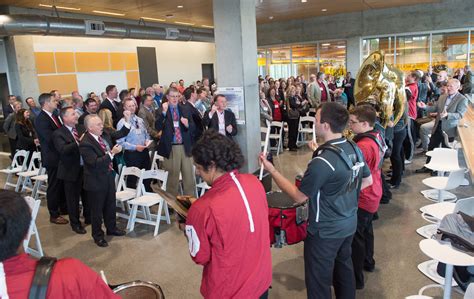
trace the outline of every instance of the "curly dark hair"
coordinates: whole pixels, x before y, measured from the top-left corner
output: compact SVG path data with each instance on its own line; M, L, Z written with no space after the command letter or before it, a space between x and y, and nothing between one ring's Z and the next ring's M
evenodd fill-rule
M243 166L245 159L239 146L237 143L225 136L212 129L207 130L193 147L192 151L192 155L195 163L201 165L205 171L208 171L210 166L215 165L216 169L226 172L241 168Z

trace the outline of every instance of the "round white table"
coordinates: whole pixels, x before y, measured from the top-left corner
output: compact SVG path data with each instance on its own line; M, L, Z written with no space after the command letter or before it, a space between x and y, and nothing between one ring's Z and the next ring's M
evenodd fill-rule
M420 242L419 246L423 253L433 259L446 264L445 276L444 293L443 299L451 299L451 286L453 274L453 266L469 266L474 265L474 257L455 249L448 243L440 243L439 241L432 239L425 239Z

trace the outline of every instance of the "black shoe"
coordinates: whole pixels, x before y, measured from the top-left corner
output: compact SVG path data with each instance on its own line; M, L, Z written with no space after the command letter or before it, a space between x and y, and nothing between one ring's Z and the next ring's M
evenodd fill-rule
M87 232L82 226L78 226L76 227L72 227L72 229L75 233L80 234L86 234Z
M388 187L391 189L398 189L400 185L396 185L392 184Z
M431 176L438 176L438 172L436 171L431 171Z
M379 219L379 217L378 212L375 212L373 216L373 219L374 221Z
M97 246L102 247L108 247L108 243L105 239L101 238L103 239L94 240L94 242L95 242Z
M112 236L123 236L127 233L125 231L120 229L116 229L116 230L111 232L107 232L107 235Z
M375 271L375 267L373 266L364 266L364 270L368 272L373 272Z
M357 290L361 290L364 289L364 285L357 285L356 283L356 288Z
M426 167L422 167L422 168L415 170L415 173L428 173L432 171Z

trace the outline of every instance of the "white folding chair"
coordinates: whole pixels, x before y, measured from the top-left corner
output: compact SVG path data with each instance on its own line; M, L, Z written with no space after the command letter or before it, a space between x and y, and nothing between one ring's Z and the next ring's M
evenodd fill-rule
M25 199L31 210L31 221L29 229L26 237L23 242L24 251L29 254L38 257L44 256L42 247L38 230L35 222L38 214L41 202L40 200L36 200L29 196L25 197ZM31 240L32 236L35 236L35 249L28 246Z
M29 154L29 152L25 150L21 150L16 152L11 163L9 167L5 169L1 169L0 172L1 173L7 174L6 183L5 181L4 189L7 189L8 185L10 187L16 188L17 183L13 183L12 179L14 178L17 173L24 171L27 169L27 162Z
M463 168L453 171L451 171L448 177L440 176L426 178L421 182L425 185L432 188L438 191L436 195L433 194L425 195L426 198L433 201L447 201L456 200L456 195L453 199L443 195L443 192L454 189L460 186L464 179L465 170Z
M35 182L33 186L31 196L36 200L38 200L40 195L46 196L48 175L46 173L46 168L42 167L41 167L39 171L38 175L31 177L31 180Z
M284 132L283 130L284 126L283 122L273 121L272 121L270 125L271 129L276 128L277 133L270 133L269 138L271 140L275 140L277 145L276 147L269 147L270 150L276 150L276 154L279 155L280 152L283 152L282 135L283 137Z
M313 133L314 117L312 116L303 116L299 118L298 133L298 144L305 144L309 142L308 138L307 140L307 135L312 135ZM308 128L307 124L308 125L310 126Z
M137 178L137 182L140 182L142 172L143 171L136 167L129 167L123 166L120 176L117 188L116 195L116 200L117 206L122 209L123 213L117 211L117 216L125 219L129 219L129 207L126 202L137 197L141 195L138 183L136 188L131 188L127 187L126 181L129 176L133 176Z
M262 151L265 146L266 135L268 130L268 128L266 127L260 127L261 144Z
M159 170L142 170L139 185L141 196L131 200L127 203L131 206L131 212L127 227L129 232L133 231L136 222L155 226L154 233L154 237L158 234L160 222L162 220L166 220L167 224L171 224L167 203L161 196L153 192L147 192L143 183L144 180L149 179L158 180L161 185L161 189L165 191L168 176L168 172L163 170L157 169ZM141 207L145 216L144 219L140 218L137 218L138 208ZM158 209L156 214L151 213L150 207L158 205ZM165 216L161 216L164 208Z
M201 182L197 184L196 185L196 194L200 197L202 197L204 195L207 190L211 189L211 187L204 181Z
M26 171L21 172L17 173L18 177L16 186L15 191L20 192L18 191L24 192L25 190L32 191L33 187L33 183L31 179L33 177L38 175L41 167L41 153L39 152L33 152L32 156L31 157L30 163Z
M164 157L160 156L155 150L152 160L151 170L155 170L160 169L160 164L164 161Z

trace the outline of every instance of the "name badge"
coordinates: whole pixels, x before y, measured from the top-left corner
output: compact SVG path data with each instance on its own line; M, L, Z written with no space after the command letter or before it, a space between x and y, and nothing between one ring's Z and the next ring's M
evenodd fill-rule
M268 111L268 107L263 107L264 111Z
M279 105L277 104L274 105L275 108L279 108Z
M320 90L323 91L323 88L321 87L320 86Z
M179 121L173 121L174 125L174 128L179 128Z

